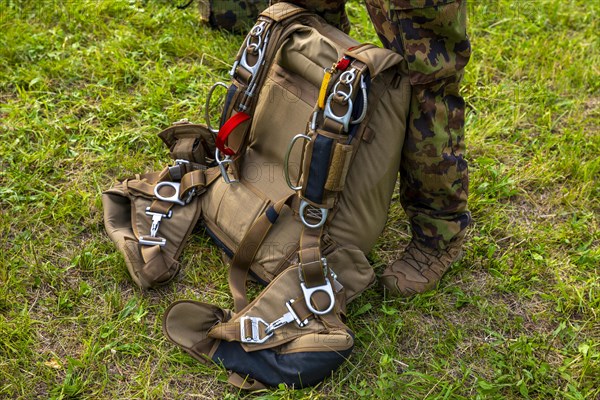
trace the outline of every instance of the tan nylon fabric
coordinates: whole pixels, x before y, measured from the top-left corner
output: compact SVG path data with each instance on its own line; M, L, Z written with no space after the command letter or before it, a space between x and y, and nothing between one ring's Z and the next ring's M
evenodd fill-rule
M114 242L125 258L125 263L132 278L137 285L143 288L149 288L163 285L171 281L178 273L180 266L177 260L199 216L201 211L199 198L195 198L185 206L159 201L152 199L153 189L159 176L165 174L151 173L146 175L119 182L112 188L104 192L102 196L105 229L110 239ZM171 218L164 217L161 219L156 239L167 238L165 246L151 246L138 244L140 237L150 235L152 216L146 213L146 209L165 214L172 210Z
M239 167L242 182L229 185L218 179L202 198L203 219L218 237L235 251L253 222L263 214L269 203L273 203L293 193L286 183L284 173L284 157L293 136L305 132L318 97L324 68L336 63L347 48L359 44L342 33L328 26L314 23L315 27L292 25L286 29L295 31L276 54L276 61L267 72L267 77L258 97L247 143L247 148ZM340 245L329 263L346 289L349 298L353 298L371 284L375 277L364 255L370 251L386 222L388 209L397 176L410 94L410 88L402 59L397 53L371 46L359 46L350 53L372 69L372 82L366 119L361 126L359 134L365 133L365 139L351 156L347 154L351 149L340 147L334 155L336 161L328 182L332 189L342 189L328 229L329 236ZM265 239L253 262L252 271L262 279L268 282L289 263L282 265L282 260L297 248L302 226L295 212L286 208ZM304 140L300 138L292 149L289 159L290 179L294 184L298 182L302 161Z
M217 339L231 341L239 341L241 318L247 316L263 319L266 323L270 323L287 313L286 302L302 297L297 266L292 266L276 277L270 285L255 299L249 305L234 316L226 323L216 325L209 331L208 336ZM299 337L309 334L323 334L330 329L337 330L343 330L347 329L334 311L327 316L327 321L323 322L319 319L311 319L307 326L299 327L296 323L292 322L275 330L273 336L264 344L253 343L249 344L243 343L242 347L248 352L277 347L290 342ZM261 335L264 336L264 329L261 325ZM328 351L324 348L320 351Z

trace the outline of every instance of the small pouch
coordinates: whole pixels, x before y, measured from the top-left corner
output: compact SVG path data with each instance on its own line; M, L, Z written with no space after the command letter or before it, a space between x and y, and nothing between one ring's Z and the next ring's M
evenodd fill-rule
M105 227L108 235L123 255L129 272L135 283L142 288L152 288L166 284L176 276L180 268L178 259L187 239L200 216L201 208L200 195L205 192L207 186L219 176L216 168L208 169L214 149L214 138L206 126L193 124L183 120L162 131L159 136L168 147L172 157L176 160L175 165L166 167L163 171L149 173L118 181L111 189L103 191L102 198Z
M167 211L161 212L151 211L155 200L134 190L127 190L130 184L147 183L149 187L153 187L144 177L140 179L123 180L102 194L105 228L109 236L124 257L129 273L136 284L142 288L151 288L164 285L172 280L179 273L180 265L178 259L187 239L200 215L201 205L199 197L195 197L186 206L174 205ZM154 227L156 231L152 234Z

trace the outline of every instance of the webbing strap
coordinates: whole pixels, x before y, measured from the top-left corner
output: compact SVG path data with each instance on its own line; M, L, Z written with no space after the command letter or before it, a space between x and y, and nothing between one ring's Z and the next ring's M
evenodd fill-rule
M251 391L262 390L267 388L267 386L260 382L247 376L248 377L244 378L237 373L233 372L228 376L228 382L234 386L240 389Z
M304 190L303 197L312 202L320 205L323 201L325 183L327 179L332 149L334 143L333 139L318 134L314 140L314 144L312 149L311 160L308 172L308 177L306 187Z
M240 243L231 263L228 280L229 284L234 300L234 308L237 313L248 305L246 286L247 275L251 265L259 249L271 228L276 221L284 205L291 206L294 195L291 195L282 199L267 209L267 211L258 218L247 232Z
M322 263L322 257L320 247L321 243L320 243L323 232L323 226L316 228L308 228L304 226L301 235L299 257L301 271L301 275L306 286L309 288L325 285L324 265Z
M228 138L235 129L243 123L249 120L251 116L243 112L238 112L227 120L220 129L215 141L217 147L224 155L232 156L236 154L234 150L226 146L226 142Z

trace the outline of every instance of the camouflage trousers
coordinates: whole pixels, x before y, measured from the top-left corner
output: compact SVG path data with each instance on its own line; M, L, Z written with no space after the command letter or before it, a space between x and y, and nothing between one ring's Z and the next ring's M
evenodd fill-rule
M410 220L414 238L431 248L444 248L454 239L460 236L472 220L467 207L468 185L468 169L464 154L465 147L464 134L465 103L459 92L459 87L465 66L470 58L470 45L466 32L466 0L365 0L367 9L376 30L384 46L398 52L407 60L412 88L411 104L400 169L400 201ZM322 15L330 23L348 33L350 26L345 10L345 0L287 0Z

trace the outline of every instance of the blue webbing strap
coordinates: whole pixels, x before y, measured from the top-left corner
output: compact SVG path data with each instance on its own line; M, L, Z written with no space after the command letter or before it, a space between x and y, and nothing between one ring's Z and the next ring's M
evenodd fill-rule
M317 204L323 203L324 189L329 170L330 157L334 141L333 139L320 135L316 135L313 148L310 167L309 166L308 181L304 193L304 197L308 200Z

